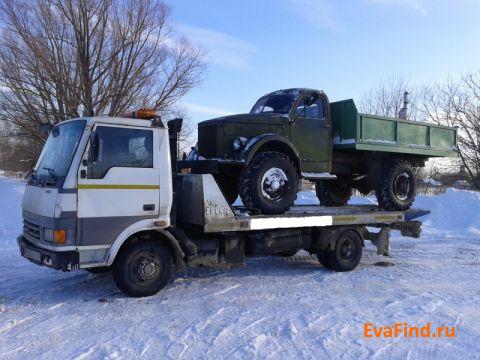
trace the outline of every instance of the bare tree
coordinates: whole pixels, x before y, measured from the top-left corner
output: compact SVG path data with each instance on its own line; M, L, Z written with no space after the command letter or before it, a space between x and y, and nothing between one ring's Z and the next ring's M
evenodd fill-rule
M458 139L459 161L446 161L445 159L429 165L429 175L436 174L440 171L444 173L455 173L457 178L463 178L468 177L473 186L480 189L480 72L443 82L414 87L410 86L402 79L394 78L382 84L365 95L360 102L360 111L382 116L395 117L401 108L403 100L403 91L407 89L412 92L411 105L407 115L407 119L431 122L441 125L458 127ZM427 172L418 171L416 176L423 177Z
M426 117L424 116L424 112L419 111L419 104L422 93L420 87L414 86L404 79L400 77L392 77L379 85L368 92L360 99L359 106L361 112L369 114L394 118L405 116L407 120L426 121ZM428 170L417 168L413 169L419 184L423 178L434 173L438 167L432 164ZM404 91L408 91L410 100L408 110L402 114L404 105Z
M399 77L392 77L379 85L362 96L359 103L360 112L381 116L396 118L404 105L404 92L408 90L410 94L410 104L406 116L408 120L416 119L417 114L416 111L416 89L404 79Z
M10 123L22 137L41 144L43 140L38 131L38 125L45 122L56 123L71 117L99 115L117 115L138 106L154 107L162 114L167 114L177 101L200 82L204 65L202 52L185 39L175 35L168 20L169 10L160 0L0 0L1 33L0 46L0 117Z
M461 162L461 170L465 171L475 187L480 190L480 73L472 73L464 76L457 80L450 79L444 83L439 83L426 86L422 89L422 105L421 109L428 121L442 125L458 127L458 141L459 155Z

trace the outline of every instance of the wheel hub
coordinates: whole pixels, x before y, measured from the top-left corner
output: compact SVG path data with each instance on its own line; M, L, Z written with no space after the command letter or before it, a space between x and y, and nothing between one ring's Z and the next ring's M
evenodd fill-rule
M342 245L340 251L341 257L346 260L350 259L353 255L355 248L355 247L352 241L350 240L346 240Z
M275 202L280 201L283 197L286 191L286 186L288 182L287 176L283 170L279 168L271 168L265 172L262 178L262 192L263 196Z
M393 190L395 195L398 199L403 201L407 199L409 195L411 186L410 183L410 175L405 172L404 172L400 174L395 178L394 183Z
M275 191L279 189L281 185L280 183L281 182L277 180L273 180L270 184L270 188Z
M139 278L145 281L153 278L158 274L159 270L159 266L158 262L154 259L145 259L147 258L140 260L136 268L136 272Z

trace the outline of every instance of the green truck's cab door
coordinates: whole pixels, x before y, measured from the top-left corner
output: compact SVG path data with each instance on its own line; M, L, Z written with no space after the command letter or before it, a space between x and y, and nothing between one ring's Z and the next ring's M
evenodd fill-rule
M302 163L302 173L319 173L330 172L331 168L332 146L330 117L328 110L328 99L323 93L313 92L302 94L292 109L290 116L291 120L290 131L290 138L299 153Z

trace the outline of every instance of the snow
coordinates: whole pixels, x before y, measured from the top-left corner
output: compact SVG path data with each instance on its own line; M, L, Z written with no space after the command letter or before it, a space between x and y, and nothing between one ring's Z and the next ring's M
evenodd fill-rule
M389 140L373 139L365 139L362 141L367 142L372 142L386 144L395 144L398 142Z
M335 136L333 139L333 143L334 145L345 144L354 144L356 143L356 139L351 138L347 139L344 139L338 136Z
M441 182L431 178L426 177L428 178L426 178L422 179L423 183L434 186L441 186L442 184Z
M432 209L432 215L425 216L422 239L392 238L392 258L378 257L373 246L368 245L358 268L348 273L336 273L325 269L311 256L301 253L287 259L271 257L249 259L245 268L229 270L211 269L190 269L177 275L165 290L154 296L140 299L128 298L116 289L109 274L93 275L83 271L64 273L37 266L20 257L15 240L21 229L20 201L24 186L23 182L0 178L0 243L3 249L0 264L0 358L16 359L33 358L72 358L76 359L121 358L292 358L336 358L355 359L378 358L478 358L480 330L480 194L475 192L452 190L437 196L418 196L415 206ZM426 324L456 326L456 337L431 339L417 338L367 339L363 337L363 325L366 321L385 326L400 322L421 326ZM298 203L318 203L313 192L300 192ZM372 198L354 197L353 203L375 202ZM374 266L379 261L387 261L396 265L387 267Z

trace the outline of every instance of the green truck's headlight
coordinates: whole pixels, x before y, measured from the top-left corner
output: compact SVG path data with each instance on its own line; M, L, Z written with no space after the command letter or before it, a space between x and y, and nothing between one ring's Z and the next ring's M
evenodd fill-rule
M235 138L233 142L233 147L235 151L239 151L245 144L247 140L245 137L237 137L239 138Z

